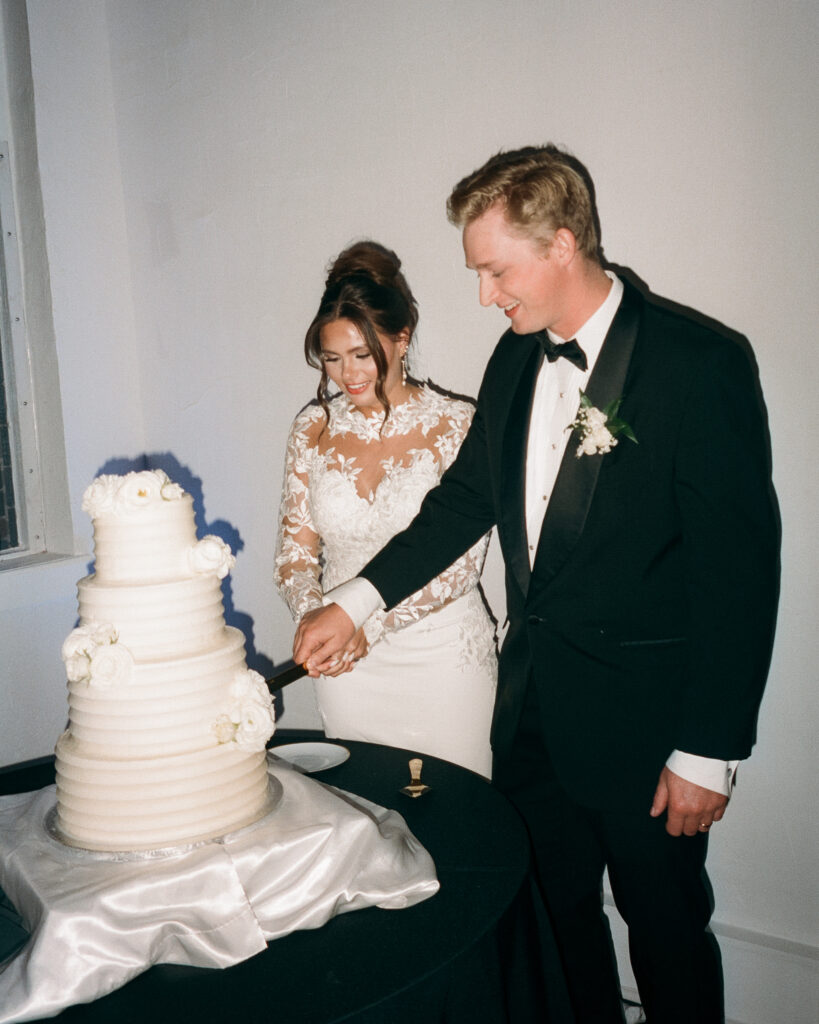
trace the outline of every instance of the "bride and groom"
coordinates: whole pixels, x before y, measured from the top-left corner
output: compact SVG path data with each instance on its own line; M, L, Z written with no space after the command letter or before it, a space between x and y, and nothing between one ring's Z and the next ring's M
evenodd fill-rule
M499 154L457 185L447 204L451 221L462 229L467 266L478 273L481 304L501 307L511 324L489 361L468 432L446 428L447 411L415 412L410 430L421 440L427 422L447 453L435 462L440 484L429 490L413 523L376 553L386 538L346 537L364 555L328 596L320 585L300 608L294 655L312 674L352 684L382 643L363 659L369 622L389 623L395 637L422 629L436 600L444 611L475 592L485 534L496 526L505 562L509 627L502 646L491 727L492 779L519 810L532 837L533 870L552 922L577 1021L622 1022L619 985L600 899L602 874L607 867L616 904L629 928L632 964L650 1021L722 1021L720 954L709 931L711 896L704 868L709 829L725 814L737 761L750 755L772 638L777 592L778 533L768 463L766 429L751 364L736 342L651 300L602 266L592 183L578 160L548 145ZM341 388L340 404L317 413L311 442L322 466L300 461L302 491L319 482L351 433L340 421L360 395L375 395L365 418L382 445L418 396L399 370L412 330L408 322L370 334L352 309L334 318L355 325L355 337L319 328L321 371ZM450 672L436 673L419 631L416 651L364 690L405 690L417 673L434 694L445 690ZM480 745L494 680L486 659L475 686L482 712L464 717ZM377 502L367 483L374 466L362 446L351 468L359 502ZM457 593L434 581L462 558L473 559ZM361 338L376 373L356 372ZM312 579L321 577L319 540L310 555ZM285 546L305 520L285 519ZM398 448L380 464L409 468ZM449 733L459 732L460 716L448 719Z

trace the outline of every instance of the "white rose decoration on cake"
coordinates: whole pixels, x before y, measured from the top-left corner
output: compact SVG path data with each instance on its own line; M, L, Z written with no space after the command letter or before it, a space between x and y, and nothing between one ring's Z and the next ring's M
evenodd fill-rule
M116 634L112 626L92 623L74 629L68 636L62 646L61 655L66 667L67 678L71 682L77 682L88 681L90 674L90 663L91 655L98 643L110 643L110 638Z
M179 484L174 482L161 470L154 471L160 479L160 494L163 501L172 501L181 499L185 493L183 489Z
M122 480L115 498L115 509L119 512L126 513L144 508L161 500L161 492L163 484L167 478L165 474L160 471L148 471L129 473Z
M203 574L213 573L220 579L225 578L235 564L235 558L232 554L229 546L216 535L206 535L188 550L188 562L192 571Z
M264 749L267 741L273 733L275 728L273 701L264 678L258 672L248 669L237 674L230 688L230 694L235 699L238 718L236 735L234 741L240 749L251 751Z
M88 653L89 649L101 644L109 644L117 641L117 633L115 627L109 623L88 622L74 629L65 640L62 647L62 658L84 652Z
M127 684L130 680L133 667L133 658L129 650L123 645L119 644L116 629L109 623L88 623L73 630L65 640L61 651L69 682L77 683L84 682L97 689L106 689Z
M109 475L101 475L95 479L84 492L81 506L83 511L89 514L93 519L113 510L114 500L120 481L120 477Z
M183 497L184 492L181 486L171 481L163 470L157 469L129 473L124 476L110 475L101 475L83 492L82 509L94 518L113 512L122 514L138 510L161 500L168 501L178 500Z
M96 648L90 658L89 686L98 689L110 689L117 686L123 686L129 683L133 667L133 658L129 651L124 646L116 642L107 645L103 645Z
M213 724L212 729L219 743L233 742L239 749L250 752L263 750L268 740L275 730L275 718L273 708L273 701L263 677L253 670L247 669L236 674L229 689L230 705L226 712L219 715Z
M69 682L77 683L85 681L87 682L90 674L90 658L83 652L68 656L63 655L67 678Z

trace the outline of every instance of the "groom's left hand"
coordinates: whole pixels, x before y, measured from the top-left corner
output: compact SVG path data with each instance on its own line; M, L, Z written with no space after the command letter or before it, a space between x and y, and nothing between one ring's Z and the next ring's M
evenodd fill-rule
M666 831L671 835L676 836L683 834L690 836L702 832L707 832L713 822L719 821L723 816L729 799L724 795L691 782L675 774L666 765L661 773L650 812L653 818L667 811Z

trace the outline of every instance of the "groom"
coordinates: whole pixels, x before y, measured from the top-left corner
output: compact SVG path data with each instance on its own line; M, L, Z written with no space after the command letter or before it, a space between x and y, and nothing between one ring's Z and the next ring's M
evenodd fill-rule
M709 828L725 813L737 761L750 754L772 637L777 591L777 530L767 463L766 430L749 361L737 343L649 300L602 266L592 186L581 163L551 145L500 153L456 186L447 204L451 221L462 229L466 263L478 275L481 304L501 308L511 323L488 363L471 429L454 464L425 501L414 523L385 547L356 579L332 592L328 606L301 620L294 657L320 673L374 607L391 607L449 565L495 524L505 560L508 620L492 732L495 783L516 804L531 834L536 877L552 919L577 1022L622 1022L617 974L600 897L602 874L607 867L616 905L628 926L632 964L648 1019L655 1024L723 1021L719 952L707 928L712 903L704 866Z

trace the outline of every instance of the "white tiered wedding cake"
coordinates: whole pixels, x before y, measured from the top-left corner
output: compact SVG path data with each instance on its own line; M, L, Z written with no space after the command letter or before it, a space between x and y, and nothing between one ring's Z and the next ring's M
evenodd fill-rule
M246 667L243 634L225 624L220 581L235 563L229 548L218 537L208 536L197 542L191 497L159 470L98 477L85 493L82 507L94 519L95 573L78 582L80 626L67 637L62 650L69 682L69 727L57 742L57 832L66 843L95 851L133 851L160 848L207 839L234 831L261 818L271 806L264 745L274 731L272 701L263 677Z

